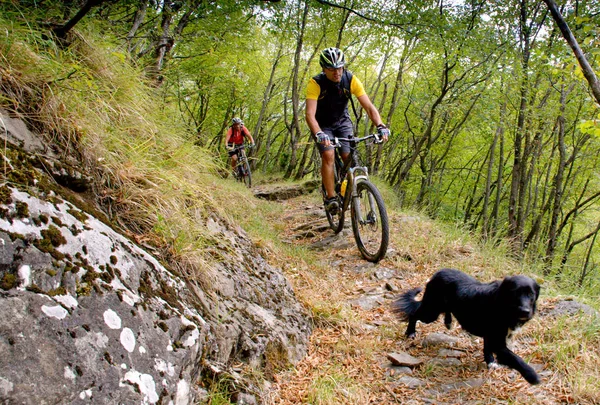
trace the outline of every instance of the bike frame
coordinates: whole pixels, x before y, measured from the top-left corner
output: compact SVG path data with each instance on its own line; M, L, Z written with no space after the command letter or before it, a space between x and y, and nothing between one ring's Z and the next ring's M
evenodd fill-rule
M235 147L233 151L236 152L238 157L236 166L236 170L241 166L242 166L247 159L246 153L245 151L246 145L242 144Z
M341 144L341 142L349 142L351 151L348 161L344 163L339 152L336 151L342 166L340 174L344 174L340 179L342 182L344 178L348 181L345 192L342 206L344 211L347 210L353 198L357 196L356 190L358 181L363 180L368 180L368 170L366 167L358 165L356 145L361 142L372 138L379 139L375 134L372 134L361 138L354 138L341 140L335 138L334 148L338 148Z

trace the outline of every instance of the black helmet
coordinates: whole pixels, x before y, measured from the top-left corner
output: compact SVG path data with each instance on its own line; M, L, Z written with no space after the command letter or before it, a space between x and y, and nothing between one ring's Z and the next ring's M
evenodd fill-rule
M334 47L330 47L325 49L320 53L319 62L322 68L334 68L336 69L344 66L345 62L344 53L339 49Z

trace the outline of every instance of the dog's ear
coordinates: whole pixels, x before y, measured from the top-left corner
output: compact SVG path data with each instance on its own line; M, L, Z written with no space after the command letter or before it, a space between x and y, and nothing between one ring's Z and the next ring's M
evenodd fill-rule
M534 286L534 290L536 295L535 298L537 300L539 298L541 287L535 280L533 280Z
M505 303L512 302L514 295L514 291L516 290L516 286L514 282L513 277L507 276L503 280L499 280L495 281L497 287L495 289L497 295L497 299L501 302Z
M507 276L501 281L497 281L498 283L498 287L499 291L506 293L507 293L516 289L517 288L517 284L515 281L515 277L513 276Z

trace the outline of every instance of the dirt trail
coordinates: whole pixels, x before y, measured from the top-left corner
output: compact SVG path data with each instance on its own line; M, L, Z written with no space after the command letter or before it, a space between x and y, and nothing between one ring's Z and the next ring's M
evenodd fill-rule
M312 311L315 325L308 356L291 371L278 374L274 404L487 404L493 403L548 404L564 403L569 394L555 388L557 378L532 356L533 339L522 331L515 340L512 348L531 363L541 375L543 382L540 386L531 386L515 371L504 368L487 371L482 354L482 341L464 332L454 323L452 330L446 330L441 320L429 325L418 324L417 339L407 340L403 335L406 325L396 320L390 310L390 304L399 291L422 285L440 267L474 267L473 248L457 243L439 243L440 234L427 221L390 212L391 239L387 257L378 264L368 263L361 258L354 241L349 217L343 232L337 236L329 229L318 197L314 194L279 202L285 206L283 221L287 229L284 238L287 243L304 246L321 257L314 263L306 264L301 260L287 264L286 269L299 297ZM389 355L409 356L410 366L392 366ZM429 247L414 241L430 240Z

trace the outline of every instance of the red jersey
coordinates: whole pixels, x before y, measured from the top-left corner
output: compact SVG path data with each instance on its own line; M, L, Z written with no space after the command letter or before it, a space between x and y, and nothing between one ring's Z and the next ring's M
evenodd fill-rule
M229 142L227 142L231 144L239 145L243 144L244 140L244 137L249 136L250 134L248 129L244 126L242 126L239 130L235 130L232 126L228 129L227 136L229 136Z

